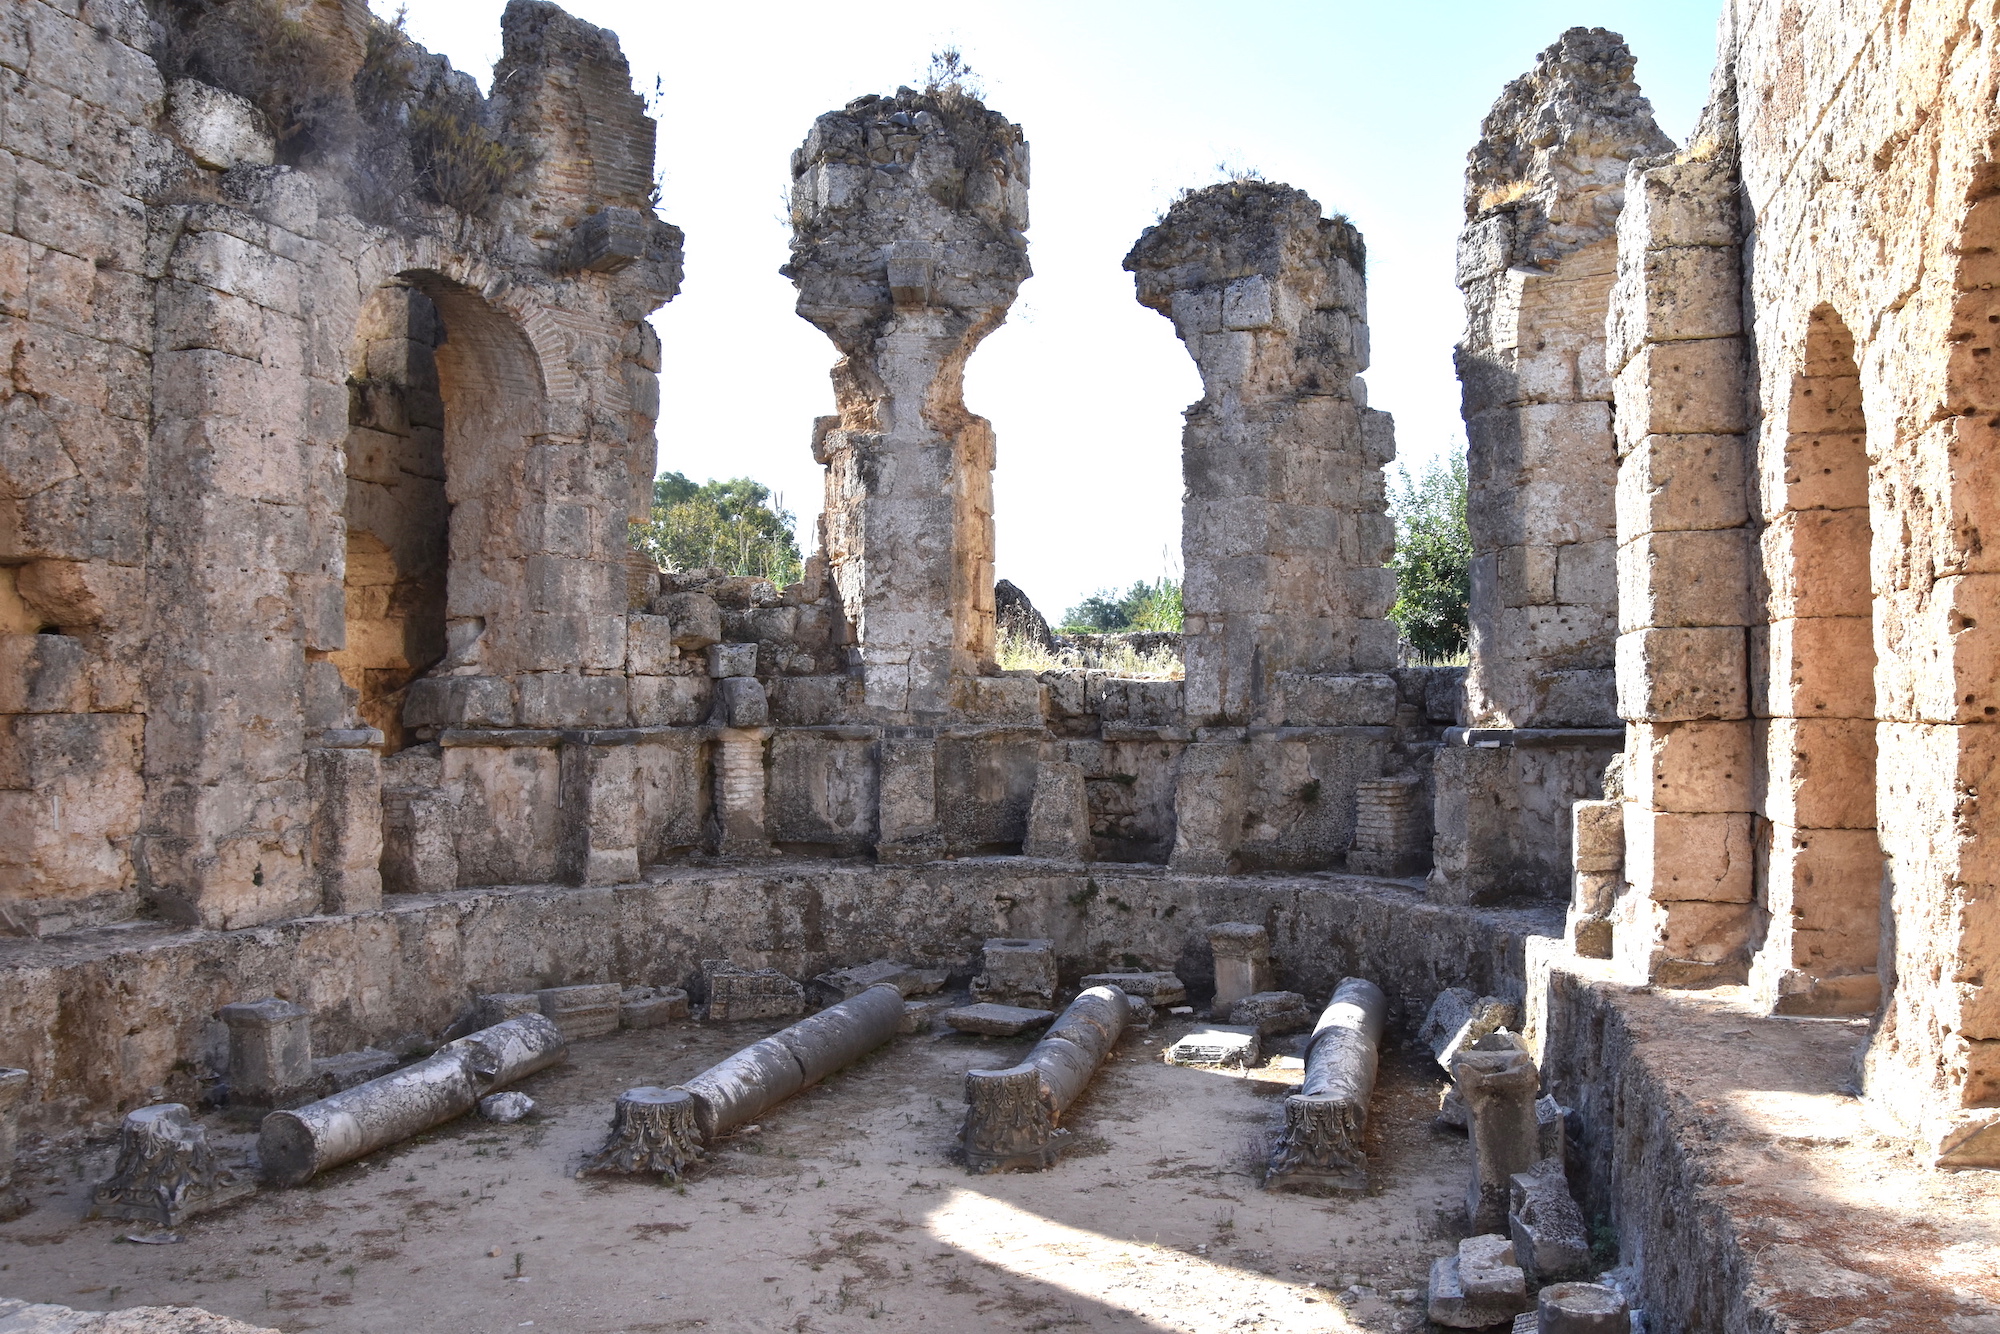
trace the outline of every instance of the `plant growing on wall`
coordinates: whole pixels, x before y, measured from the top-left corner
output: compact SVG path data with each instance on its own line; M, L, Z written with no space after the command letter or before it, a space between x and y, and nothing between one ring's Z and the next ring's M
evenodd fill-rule
M746 477L698 484L679 472L667 472L656 477L650 519L631 525L631 544L667 570L721 569L725 574L763 577L782 587L802 578L803 562L794 532L796 520L769 488Z
M1390 504L1396 527L1396 550L1390 566L1396 572L1399 594L1389 614L1414 659L1433 665L1461 658L1467 650L1471 543L1467 521L1467 466L1463 454L1434 459L1414 481L1406 469L1399 469L1400 485L1391 485Z

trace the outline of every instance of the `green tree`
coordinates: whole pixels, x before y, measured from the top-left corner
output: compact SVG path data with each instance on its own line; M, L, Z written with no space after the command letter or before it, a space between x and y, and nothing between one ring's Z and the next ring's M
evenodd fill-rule
M1396 550L1391 565L1397 576L1399 595L1389 614L1415 657L1432 665L1464 655L1468 642L1469 572L1472 549L1467 520L1468 475L1463 455L1433 460L1414 482L1406 469L1400 469L1400 486L1391 486L1390 504L1396 527Z
M1072 633L1179 632L1183 627L1182 581L1163 575L1155 581L1137 581L1122 596L1114 589L1101 589L1067 611L1063 619L1063 630Z
M782 587L802 578L803 562L794 533L796 518L775 499L770 489L746 477L698 484L679 472L666 472L656 477L650 519L631 526L631 544L666 569L680 571L716 567L729 574L762 577Z

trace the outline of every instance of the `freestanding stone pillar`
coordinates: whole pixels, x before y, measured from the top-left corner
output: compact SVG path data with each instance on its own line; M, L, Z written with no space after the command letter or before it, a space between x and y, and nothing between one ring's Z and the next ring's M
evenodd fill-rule
M1507 1228L1513 1175L1530 1171L1540 1156L1540 1135L1537 1117L1538 1068L1527 1052L1513 1049L1488 1050L1476 1048L1459 1054L1453 1067L1456 1084L1467 1113L1474 1158L1468 1184L1467 1208L1474 1233L1504 1232Z
M1027 147L1019 128L956 87L864 97L820 117L792 161L792 251L785 273L798 286L797 312L829 335L843 355L832 373L839 412L816 423L813 452L828 471L820 538L856 643L867 705L889 723L933 722L951 709L950 677L979 674L992 660L994 637L991 494L994 441L989 423L966 410L962 395L963 366L977 344L1001 323L1029 269L1026 254ZM904 811L897 823L923 825Z
M1381 468L1394 454L1392 420L1367 408L1359 375L1368 364L1361 235L1302 192L1281 184L1237 179L1188 194L1125 257L1141 303L1168 316L1202 374L1204 397L1189 409L1184 433L1185 721L1197 734L1181 763L1176 795L1175 867L1201 873L1229 870L1246 839L1276 844L1256 850L1259 862L1321 867L1338 864L1352 839L1353 783L1380 775L1395 707L1396 632L1386 617L1395 595L1393 576L1383 565L1394 549ZM1308 803L1337 817L1303 820Z
M313 1079L310 1011L298 1005L275 997L253 1002L240 1002L222 1006L219 1014L228 1027L230 1042L230 1092L232 1104L268 1110L308 1098Z
M28 1070L14 1068L0 1068L0 1221L7 1221L27 1211L28 1202L24 1193L13 1185L17 1149L20 1104L25 1098L29 1081Z
M1616 231L1629 161L1670 149L1634 79L1634 58L1616 33L1575 27L1537 57L1535 67L1508 85L1486 118L1468 164L1457 280L1466 297L1467 329L1456 353L1469 449L1468 521L1473 545L1465 731L1451 731L1437 761L1434 895L1452 902L1479 902L1510 894L1559 895L1570 883L1571 805L1599 797L1598 777L1621 743L1613 689L1619 595L1615 560L1617 462L1604 322L1618 265Z

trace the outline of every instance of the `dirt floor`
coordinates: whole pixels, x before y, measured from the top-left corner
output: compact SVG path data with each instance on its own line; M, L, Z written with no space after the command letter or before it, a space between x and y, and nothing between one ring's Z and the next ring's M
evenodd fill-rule
M1166 1066L1159 1054L1188 1024L1174 1018L1127 1039L1065 1121L1073 1136L1063 1162L1049 1172L972 1177L948 1159L961 1119L964 1070L1013 1064L1032 1042L933 1034L904 1037L729 1139L680 1187L573 1175L602 1139L612 1100L623 1087L680 1081L780 1024L676 1025L573 1044L569 1062L520 1084L540 1105L529 1121L503 1127L469 1117L290 1191L271 1191L182 1227L178 1245L130 1244L134 1224L84 1220L90 1183L108 1174L114 1149L102 1144L31 1179L38 1207L0 1230L0 1294L90 1309L185 1303L285 1331L625 1331L1105 1330L1110 1331L1391 1331L1424 1329L1421 1299L1430 1258L1453 1249L1468 1162L1465 1139L1429 1128L1440 1080L1428 1063L1388 1051L1370 1119L1372 1183L1368 1193L1326 1199L1260 1190L1262 1161L1296 1068L1229 1072ZM228 1154L248 1154L246 1128L211 1115L211 1141Z

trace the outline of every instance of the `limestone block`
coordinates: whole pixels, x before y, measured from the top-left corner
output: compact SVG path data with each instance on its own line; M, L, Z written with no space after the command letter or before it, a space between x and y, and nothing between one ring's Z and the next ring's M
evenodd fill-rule
M1555 601L1566 604L1599 607L1613 605L1617 597L1617 544L1608 538L1600 541L1569 543L1556 548Z
M971 982L971 995L975 1001L992 1000L1003 1003L1052 1003L1057 989L1057 975L1053 941L1045 939L1017 939L995 938L986 941L983 948L983 972Z
M635 1029L649 1028L689 1018L691 1014L688 993L682 988L629 987L621 990L617 1022L620 1028Z
M1876 726L1871 719L1772 719L1757 721L1763 813L1774 822L1800 828L1873 828L1876 822Z
M1577 872L1615 872L1623 869L1625 854L1623 822L1624 801L1579 801L1572 806L1573 847L1572 864Z
M1666 812L1747 812L1756 809L1753 796L1754 760L1753 727L1745 721L1634 723L1627 730L1625 771L1626 797L1644 808Z
M1208 934L1214 959L1215 975L1214 1008L1225 1012L1238 1001L1253 994L1275 990L1275 971L1272 965L1268 932L1261 924L1225 922L1210 924Z
M1318 674L1280 673L1278 679L1284 702L1283 720L1293 725L1388 725L1394 721L1398 698L1395 681L1386 674Z
M1024 856L1071 861L1089 861L1095 858L1084 772L1080 764L1044 759L1037 765L1034 796L1029 814L1027 836L1021 849Z
M1609 872L1576 872L1572 878L1571 904L1573 910L1587 916L1608 917L1612 911L1617 897L1625 884L1622 870Z
M1476 221L1461 231L1456 252L1456 282L1462 289L1479 280L1496 276L1508 267L1510 260L1512 237L1511 217L1504 212Z
M564 255L564 266L571 271L610 273L620 272L646 256L653 220L649 214L633 208L603 207L583 217L572 230Z
M1648 897L1644 886L1637 884L1620 898L1614 918L1613 961L1621 980L1670 986L1704 986L1743 979L1753 924L1753 909L1746 903L1691 900L1662 901Z
M674 643L675 631L671 619L667 617L631 613L627 619L627 673L634 676L665 676L671 674L678 662L679 652Z
M1696 721L1710 719L1740 719L1747 715L1748 698L1746 633L1737 627L1651 628L1620 635L1616 648L1619 715L1630 721Z
M231 1103L254 1107L274 1108L309 1099L316 1080L313 1066L310 1011L277 997L254 1002L240 1002L222 1006L218 1014L229 1029Z
M1616 410L1615 423L1621 452L1628 451L1649 434L1731 435L1747 428L1742 339L1716 338L1693 341L1649 344L1637 350L1615 377Z
M0 634L0 714L47 713L78 713L90 711L89 670L91 657L81 640L68 635L45 633L37 634Z
M1871 718L1875 713L1873 621L1866 617L1783 618L1750 629L1752 706L1757 715L1799 718Z
M1733 336L1742 333L1741 258L1736 246L1699 245L1653 248L1628 260L1621 258L1617 289L1613 298L1617 317L1633 331L1625 347L1614 333L1611 359L1618 361L1641 341L1659 343Z
M601 728L626 726L630 720L626 676L585 676L562 672L531 672L515 677L521 726L543 728Z
M404 711L404 725L411 727L509 727L515 725L516 713L512 688L506 679L486 676L422 677L410 684Z
M1846 404L1854 420L1827 424L1827 429L1810 432L1796 424L1777 450L1766 449L1761 464L1759 504L1767 522L1788 511L1866 509L1869 503L1867 468L1856 463L1866 457L1866 436L1852 428L1861 411L1858 381Z
M1228 1010L1227 1021L1230 1025L1253 1028L1261 1038L1301 1031L1311 1027L1316 1016L1303 995L1293 992L1270 991L1256 993L1236 1001Z
M1626 849L1625 875L1629 884L1661 901L1695 900L1749 904L1753 889L1752 816L1740 813L1689 813L1656 811L1629 802L1625 817Z
M565 1042L600 1036L616 1031L620 1025L622 990L614 984L586 984L543 989L535 993L539 1011L556 1025Z
M721 608L714 598L699 592L683 592L656 597L651 608L652 614L666 617L670 625L674 646L685 652L703 650L721 640Z
M380 759L372 745L380 745L382 733L371 728L358 730L360 739L374 744L338 746L323 744L307 752L307 796L312 812L312 862L319 883L321 911L332 913L368 912L380 908L383 889L381 868L384 852L383 809Z
M1458 1255L1441 1257L1432 1262L1426 1311L1432 1323L1450 1328L1484 1328L1509 1321L1532 1304L1526 1293L1526 1276L1515 1263L1512 1243L1500 1235L1483 1235L1460 1241Z
M1621 633L1653 627L1737 626L1750 624L1752 579L1747 529L1647 533L1618 546L1618 609Z
M1519 1264L1525 1273L1544 1279L1583 1268L1592 1257L1584 1216L1571 1195L1561 1159L1545 1156L1527 1171L1515 1174L1510 1180L1509 1231Z
M1718 154L1711 157L1653 165L1630 173L1626 181L1625 208L1619 220L1621 250L1629 243L1636 248L1695 246L1735 246L1740 238L1739 203L1740 188L1728 155Z
M313 1059L313 1069L317 1088L327 1094L348 1089L390 1073L401 1064L400 1058L393 1053L373 1048L364 1048L360 1050Z
M524 1015L538 1015L543 1013L540 995L535 992L517 993L493 993L481 994L474 999L474 1029L485 1029Z
M2000 574L1966 574L1940 578L1932 584L1919 622L1906 631L1910 640L1924 645L1925 664L1910 671L1913 712L1923 719L1968 723L1991 721L2000 714L2000 612ZM1874 709L1859 710L1856 716L1868 716Z
M757 673L758 644L752 643L722 644L718 643L707 647L708 674L716 679L754 677Z
M706 1017L712 1021L722 1021L792 1017L805 1012L804 986L774 969L745 970L725 960L707 960L702 966L708 992Z
M1766 611L1771 620L1800 617L1867 617L1872 611L1868 561L1870 520L1867 509L1794 511L1779 515L1761 533L1762 560L1767 582Z
M770 721L769 701L764 686L754 676L732 675L715 680L714 707L714 721L723 726L740 729L765 727Z
M1769 828L1769 863L1765 878L1767 902L1774 914L1783 914L1794 942L1783 962L1788 966L1812 969L1822 974L1875 965L1885 859L1876 829L1801 829L1774 823Z
M644 727L696 725L706 721L710 714L713 684L707 676L648 676L634 675L629 680L628 688L633 726Z
M1556 548L1548 545L1508 545L1494 554L1494 573L1501 605L1509 608L1555 603Z
M1737 435L1673 434L1649 435L1636 442L1619 465L1616 505L1618 538L1626 542L1648 533L1738 528L1748 521L1744 476L1744 437Z
M382 793L382 888L386 893L413 894L443 893L458 888L459 866L455 840L458 804L444 793L393 788Z
M239 166L270 166L275 159L275 142L265 117L249 100L197 80L181 79L167 85L167 123L170 131L200 166L213 170L226 170Z
M937 804L937 745L930 739L885 739L879 743L878 830L878 857L890 860L924 861L937 854L942 844Z

